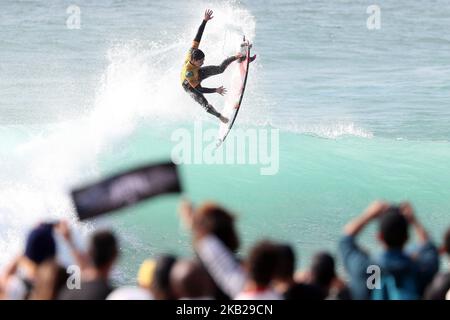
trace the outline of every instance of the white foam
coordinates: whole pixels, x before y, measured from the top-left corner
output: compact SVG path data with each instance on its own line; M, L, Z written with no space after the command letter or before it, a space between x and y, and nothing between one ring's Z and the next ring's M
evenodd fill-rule
M315 136L322 138L331 139L335 139L348 136L352 136L357 137L370 139L374 137L373 133L363 128L358 126L352 122L348 122L341 121L333 123L333 122L320 123L316 124L308 124L286 123L279 125L274 124L269 121L265 124L277 128L283 131L292 132L298 134L303 134Z

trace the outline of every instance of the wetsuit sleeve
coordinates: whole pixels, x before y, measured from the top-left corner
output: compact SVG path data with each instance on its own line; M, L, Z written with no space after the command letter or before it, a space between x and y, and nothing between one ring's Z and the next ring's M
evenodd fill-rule
M191 58L192 52L194 49L198 49L207 21L203 20L201 25L200 26L194 39L192 45L187 54L185 58L185 63L187 63Z
M207 21L205 20L203 20L201 24L193 41L192 48L196 49L198 48L204 31L206 24Z
M201 87L200 85L196 87L196 90L203 94L215 93L216 91L216 89L214 88L209 88Z

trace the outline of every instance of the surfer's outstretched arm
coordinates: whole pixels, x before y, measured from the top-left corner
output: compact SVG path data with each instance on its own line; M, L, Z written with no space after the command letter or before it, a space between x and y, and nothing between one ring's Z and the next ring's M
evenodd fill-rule
M211 20L213 17L213 11L208 9L205 12L204 18L198 30L193 42L193 48L197 49L199 45L205 28L207 21Z
M206 94L213 93L217 92L217 89L215 88L209 88L203 87L200 85L195 88L198 92L199 92L203 94Z
M203 94L218 93L222 95L224 95L227 91L223 86L216 88L205 88L200 85L196 87L195 90Z

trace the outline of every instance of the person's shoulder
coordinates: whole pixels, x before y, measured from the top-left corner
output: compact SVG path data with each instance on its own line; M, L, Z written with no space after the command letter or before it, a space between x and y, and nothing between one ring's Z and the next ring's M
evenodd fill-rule
M108 294L114 290L113 286L109 283L109 281L102 279L99 279L95 280L87 282L84 283L85 289L85 290L101 292L107 292Z
M284 298L288 300L304 299L311 300L325 300L326 295L318 286L311 284L300 283L296 283L289 288L284 294Z
M81 282L79 287L71 289L65 288L60 292L58 296L58 300L104 300L114 289L109 283L108 281L99 279L90 281Z
M411 259L416 266L420 269L426 268L430 268L437 271L439 263L439 251L436 245L432 241L428 241L423 244L417 244L410 246L406 248L405 252Z
M81 289L73 289L71 290L67 288L63 288L59 293L57 296L57 300L79 300L80 298Z
M415 243L409 244L406 248L406 252L411 255L416 255L422 253L420 252L429 251L436 251L436 253L438 253L438 249L436 245L433 241L429 240L424 243Z
M346 234L343 234L339 237L338 242L339 240L339 245L346 245L353 244L357 241L356 240L355 236Z
M447 286L449 290L450 288L450 272L441 272L443 273L438 273L435 277L433 281L434 282L443 286Z
M450 272L445 272L447 273L439 273L435 276L433 280L426 290L425 295L425 299L428 300L445 300L446 294L450 289Z

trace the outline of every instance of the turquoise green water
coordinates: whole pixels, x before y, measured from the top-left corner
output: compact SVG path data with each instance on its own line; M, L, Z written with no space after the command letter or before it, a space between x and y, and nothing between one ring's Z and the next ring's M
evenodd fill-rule
M243 247L240 253L245 253L251 243L264 237L286 241L295 244L300 259L299 266L305 267L313 253L322 249L334 250L343 225L352 217L359 213L374 199L383 199L394 202L399 202L412 199L418 215L423 222L431 231L433 237L437 240L447 227L450 190L443 188L450 179L450 174L447 168L450 161L450 151L446 142L393 141L388 139L348 137L333 140L282 132L280 136L280 170L276 176L261 176L258 165L183 165L180 170L186 194L196 203L211 199L223 204L237 215ZM179 225L176 213L178 201L177 196L164 196L156 200L147 202L114 216L115 223L124 236L125 243L122 264L130 282L141 259L163 252L173 252L184 256L191 252L189 235ZM164 159L174 145L169 139L155 134L146 126L139 129L132 137L133 144L123 143L118 150L104 155L102 166L106 173L114 172L118 166L125 168L152 160ZM374 247L372 238L374 230L372 226L364 237L369 247Z

